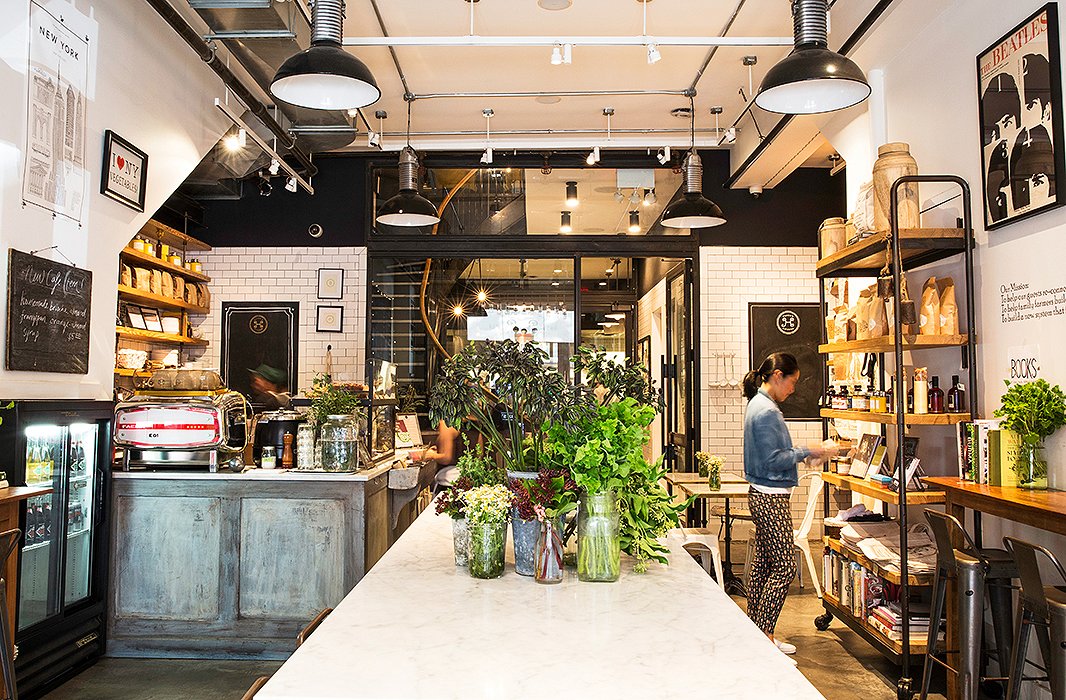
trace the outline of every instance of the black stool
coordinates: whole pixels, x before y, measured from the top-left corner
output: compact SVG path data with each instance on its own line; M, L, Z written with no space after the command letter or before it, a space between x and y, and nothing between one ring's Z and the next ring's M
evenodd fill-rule
M10 638L10 623L6 598L6 581L2 574L6 569L7 561L21 542L22 532L18 529L13 529L0 533L0 671L2 671L4 684L9 700L17 700L18 696L13 661L12 649L9 644Z
M1030 632L1035 626L1047 678L1050 684L1053 700L1066 700L1066 586L1045 585L1041 576L1037 554L1043 554L1057 571L1061 580L1066 583L1066 572L1053 554L1045 548L1011 537L1004 537L1004 543L1011 552L1018 568L1021 587L1018 618L1010 669L1007 694L1008 700L1014 700L1018 698L1021 683L1025 680L1024 673Z
M991 606L997 658L1004 669L1011 647L1012 615L1011 611L1012 597L1011 580L1018 575L1010 553L1001 549L978 549L957 519L940 511L926 510L925 515L930 525L937 548L937 563L934 580L927 648L920 696L923 700L927 697L934 662L958 676L961 700L977 700L979 683L983 680L1006 680L1006 677L983 678L981 674L985 595ZM937 649L940 623L944 612L947 584L950 579L957 582L957 605L959 624L959 668L955 668L935 657L937 653L950 650ZM961 540L964 546L957 548L952 544Z

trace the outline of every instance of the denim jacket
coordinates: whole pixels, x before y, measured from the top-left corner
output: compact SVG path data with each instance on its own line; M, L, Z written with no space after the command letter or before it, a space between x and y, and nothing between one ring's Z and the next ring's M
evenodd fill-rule
M810 453L809 449L794 447L782 413L776 403L764 390L760 390L748 403L745 411L743 452L745 478L751 483L768 487L795 487L798 483L798 472L797 463L807 458Z

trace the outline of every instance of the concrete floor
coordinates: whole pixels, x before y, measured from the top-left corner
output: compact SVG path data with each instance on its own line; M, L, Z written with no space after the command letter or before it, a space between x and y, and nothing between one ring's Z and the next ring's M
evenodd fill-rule
M105 659L48 695L47 700L238 700L257 677L272 674L280 662L187 660L118 659ZM787 600L777 631L778 638L796 644L798 668L829 700L894 700L898 669L837 620L827 632L818 632L812 620L823 611L820 602L809 587L802 591L795 587ZM920 678L920 667L912 671L915 677ZM942 700L943 694L932 694L931 698Z

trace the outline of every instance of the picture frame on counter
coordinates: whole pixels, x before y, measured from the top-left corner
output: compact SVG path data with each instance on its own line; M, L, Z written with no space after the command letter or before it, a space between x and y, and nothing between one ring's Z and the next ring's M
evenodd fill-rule
M981 136L984 222L986 229L992 230L1062 205L1064 196L1057 184L1057 175L1065 173L1059 35L1056 3L1047 3L977 56L979 116Z
M344 271L340 268L318 268L317 299L339 300L343 298L343 287Z
M877 434L864 434L861 438L852 460L849 475L857 478L864 479L870 474L870 467L877 449L881 446L882 436Z
M145 326L147 330L162 333L164 332L159 312L155 309L141 307L140 311L144 321Z
M127 305L125 307L125 322L128 327L143 330L147 330L144 318L139 307Z
M395 445L398 448L412 448L422 446L422 438L417 414L400 414L396 416Z
M337 333L342 332L343 322L343 306L320 305L317 307L316 332L330 332Z
M103 162L100 192L120 203L139 212L144 212L148 159L148 155L131 143L110 130L106 130L104 135Z

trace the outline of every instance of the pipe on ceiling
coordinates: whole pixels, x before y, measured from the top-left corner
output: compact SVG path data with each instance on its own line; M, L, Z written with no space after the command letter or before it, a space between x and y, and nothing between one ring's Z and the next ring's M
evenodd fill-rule
M344 37L341 45L363 47L394 47L399 46L432 47L549 47L568 44L575 46L645 46L652 43L658 46L681 46L776 47L793 45L795 38L766 36L757 37L691 36L599 36L593 35L571 36L543 36L422 36Z
M317 169L311 161L309 156L297 147L295 138L271 116L267 108L251 91L246 88L229 68L217 59L215 50L206 42L166 0L145 0L157 13L197 54L259 121L273 133L298 162L309 178L317 173Z

